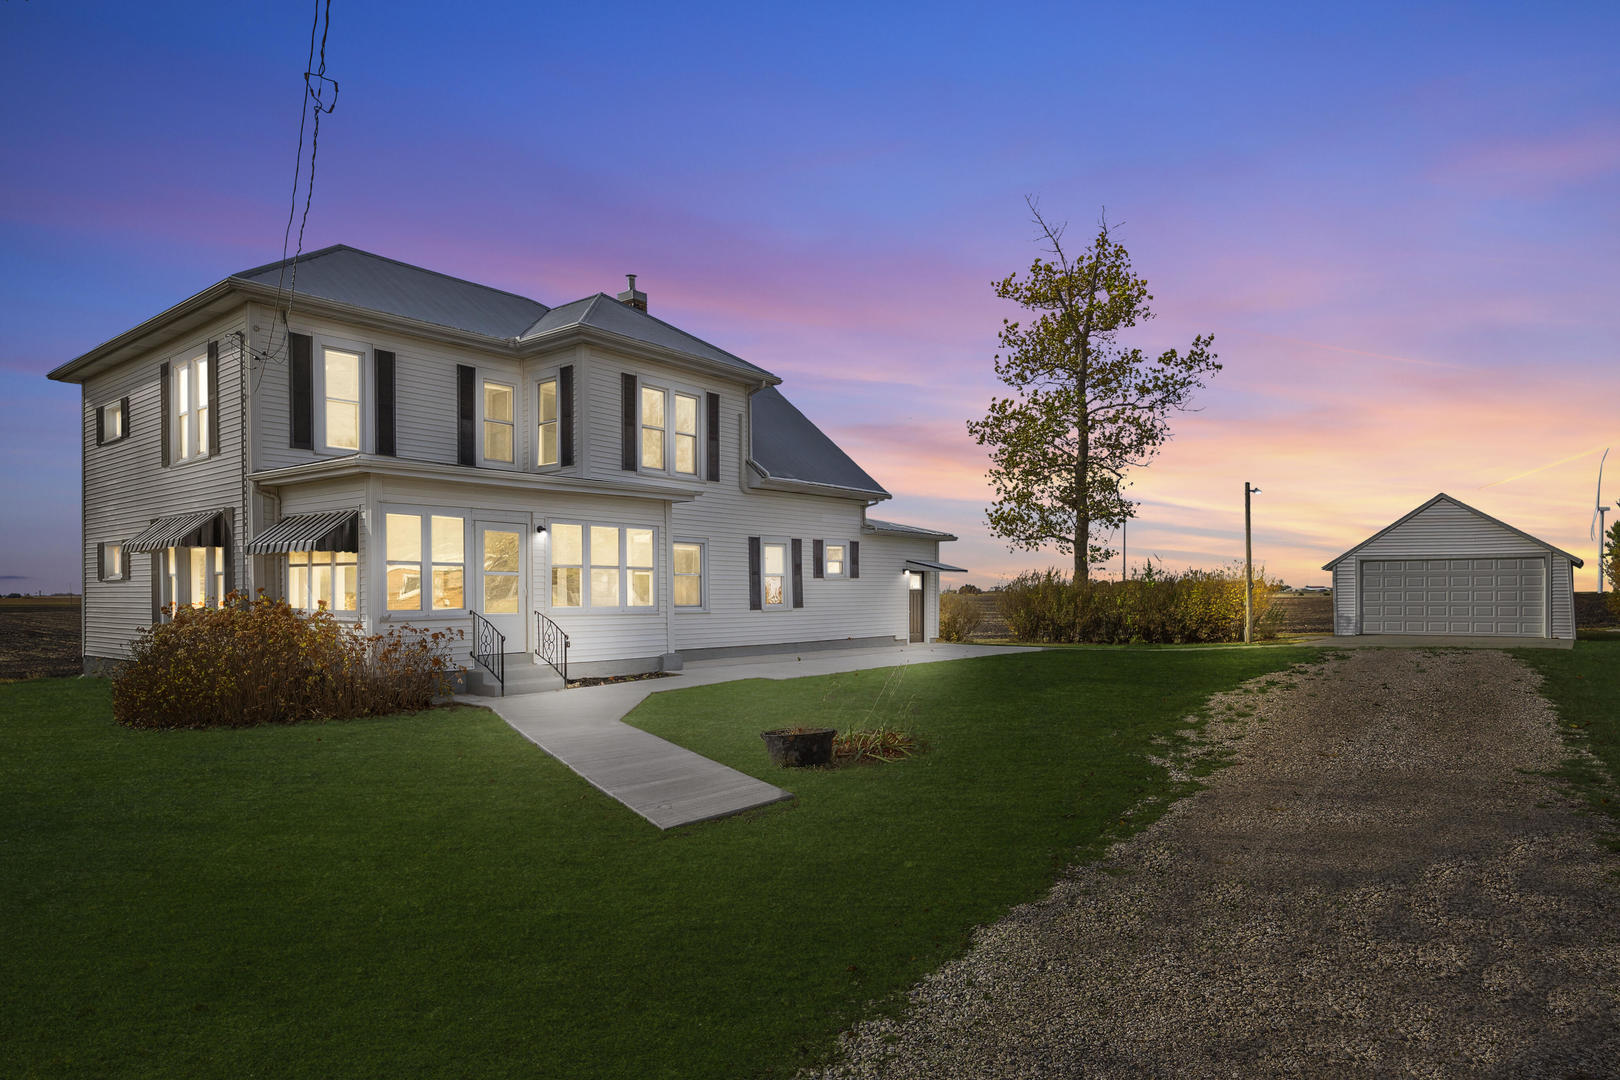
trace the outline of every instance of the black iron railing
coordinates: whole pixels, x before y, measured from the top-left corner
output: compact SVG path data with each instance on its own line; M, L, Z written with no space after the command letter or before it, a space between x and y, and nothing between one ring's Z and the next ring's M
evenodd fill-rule
M567 679L569 637L557 624L539 611L535 611L537 632L536 637L537 643L536 654L556 670L566 685Z
M473 625L472 658L490 672L500 686L502 696L504 696L504 669L505 637L492 623L475 611L469 610Z

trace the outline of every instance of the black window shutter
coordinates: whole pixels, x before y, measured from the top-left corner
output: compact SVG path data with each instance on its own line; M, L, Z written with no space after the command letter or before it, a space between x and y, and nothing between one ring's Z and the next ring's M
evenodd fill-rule
M457 365L457 463L466 466L476 465L474 421L475 368L468 365Z
M167 467L171 464L171 411L170 364L165 362L159 367L160 379L160 454L162 466Z
M207 347L207 373L208 399L206 403L208 410L208 454L215 455L220 453L219 436L220 423L219 416L220 384L219 357L219 342L210 340Z
M224 562L222 569L224 578L223 586L225 596L235 591L234 531L230 519L231 511L226 511L217 519L219 532L218 542ZM223 601L224 595L219 598Z
M559 445L558 458L560 467L568 467L574 465L574 430L575 424L574 401L574 365L565 365L559 369L558 388L558 423Z
M395 353L387 350L374 350L375 414L375 453L385 456L396 456L395 415Z
M849 544L848 561L850 578L860 578L859 546L859 541L851 541Z
M101 445L105 443L105 407L97 407L95 411L95 439L96 445Z
M813 564L812 571L814 579L824 579L824 542L821 538L812 541L813 553Z
M761 581L761 538L752 535L748 540L748 561L750 610L762 610Z
M707 480L717 482L720 478L720 399L718 393L708 392L706 396L706 412L707 432L706 436L707 454Z
M288 334L290 387L289 405L290 411L289 423L290 447L300 449L312 449L313 409L312 386L313 343L311 335Z
M633 373L621 373L622 453L622 470L633 471L637 468L637 447L636 414L637 380Z
M106 580L106 544L97 544L97 580Z
M791 571L792 581L792 607L797 608L803 608L803 578L802 555L802 539L794 538L791 542L792 567Z
M130 401L129 397L120 398L120 414L121 430L120 439L129 437L131 430Z

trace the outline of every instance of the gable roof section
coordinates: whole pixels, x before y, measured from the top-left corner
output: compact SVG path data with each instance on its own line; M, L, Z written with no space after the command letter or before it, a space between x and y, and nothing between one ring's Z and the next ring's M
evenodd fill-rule
M1376 541L1440 502L1444 501L1487 521L1552 552L1566 556L1576 569L1584 566L1582 559L1533 536L1444 493L1440 493L1324 565L1322 570L1329 570L1358 551Z
M867 517L863 527L864 531L881 534L945 541L954 541L959 538L952 534L935 530Z
M776 380L769 372L676 327L602 293L598 293L549 310L519 335L519 340L526 343L549 334L580 326L585 326L670 350L702 358L723 366L737 369L754 378Z
M887 499L890 494L773 386L757 391L750 397L751 437L750 463L768 479L837 488Z
M515 339L550 310L543 304L515 294L390 259L344 245L336 245L300 256L297 260L278 261L230 275L233 279L271 286L296 284L296 293L496 338Z

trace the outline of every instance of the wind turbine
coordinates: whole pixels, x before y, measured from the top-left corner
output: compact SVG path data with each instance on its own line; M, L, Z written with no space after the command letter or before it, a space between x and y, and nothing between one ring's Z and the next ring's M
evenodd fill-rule
M1604 551L1606 534L1605 525L1605 518L1608 508L1602 503L1601 487L1604 463L1609 450L1606 448L1600 462L1594 513L1589 534L1589 539L1595 538L1598 543L1597 568L1598 572L1598 593L1601 598L1603 592L1605 571L1604 562Z

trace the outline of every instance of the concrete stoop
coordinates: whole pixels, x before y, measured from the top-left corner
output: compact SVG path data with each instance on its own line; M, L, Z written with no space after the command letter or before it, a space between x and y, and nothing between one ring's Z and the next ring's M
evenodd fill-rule
M564 689L564 681L550 665L536 662L530 654L518 653L505 656L505 695L525 694ZM468 658L464 693L474 696L492 697L501 696L501 684L481 665Z

